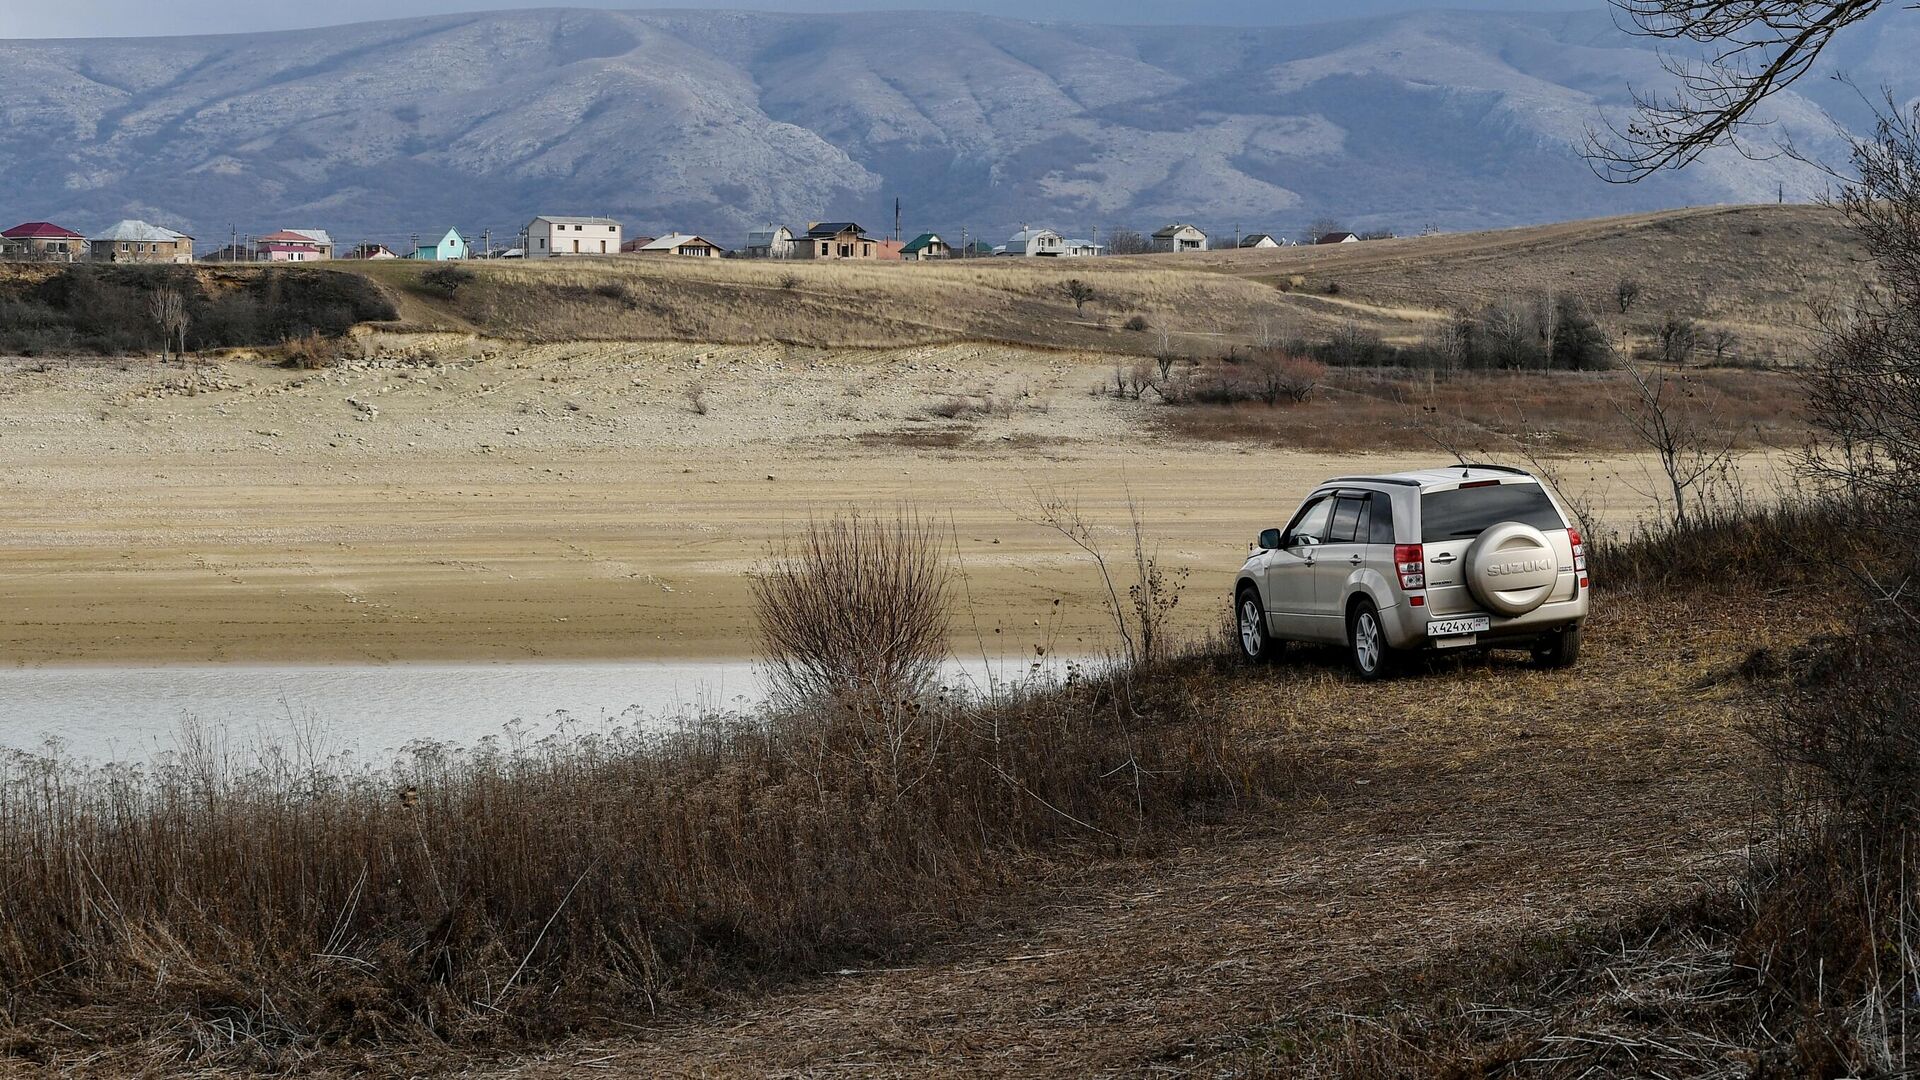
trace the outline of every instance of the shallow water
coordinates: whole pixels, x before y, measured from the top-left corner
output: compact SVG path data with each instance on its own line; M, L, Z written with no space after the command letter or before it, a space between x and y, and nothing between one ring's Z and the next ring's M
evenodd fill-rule
M764 700L765 688L749 661L623 663L516 663L473 665L214 666L0 669L0 748L36 751L55 739L64 754L96 761L148 761L178 748L189 727L218 735L227 749L246 757L267 746L294 746L317 760L344 754L363 760L386 761L405 745L423 740L471 747L489 736L532 741L557 732L666 725L692 713L746 709ZM975 662L949 670L948 681L976 687L1019 680L1031 673L1024 665Z

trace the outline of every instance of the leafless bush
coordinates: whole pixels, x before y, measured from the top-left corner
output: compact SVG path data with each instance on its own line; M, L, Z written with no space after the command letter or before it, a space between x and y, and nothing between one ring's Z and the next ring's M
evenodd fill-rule
M1123 325L1124 329L1134 332L1143 332L1150 329L1150 324L1143 314L1134 314L1127 319Z
M313 333L286 342L281 349L285 364L290 367L306 370L317 370L336 366L340 361L340 344L318 333Z
M1074 304L1077 316L1084 316L1084 306L1096 298L1097 292L1091 284L1079 278L1070 278L1060 284L1060 292L1068 301Z
M690 408L696 415L703 416L708 415L710 407L707 397L707 387L705 383L696 381L684 389L683 394Z
M1188 572L1186 567L1164 568L1156 551L1147 541L1144 515L1137 501L1128 499L1134 579L1123 588L1097 531L1070 497L1059 494L1036 495L1034 508L1027 520L1058 533L1093 562L1105 590L1107 610L1119 639L1127 671L1165 659L1173 643L1169 640L1168 625L1180 598Z
M1616 401L1615 408L1638 441L1655 455L1665 491L1646 493L1669 507L1675 524L1685 525L1692 507L1709 496L1714 487L1729 480L1737 437L1710 409L1696 407L1691 400L1695 395L1693 383L1685 376L1662 372L1651 374L1629 365L1630 392L1625 402Z
M948 653L950 574L942 534L931 524L905 512L888 522L855 513L813 524L753 579L752 588L763 649L777 701L796 707L835 703L852 710L906 708L932 686Z
M1701 331L1693 319L1678 315L1669 315L1656 330L1660 360L1675 366L1685 366L1692 358L1701 341Z
M780 276L777 283L780 289L784 291L792 291L798 288L800 281L798 275L791 273L787 273Z

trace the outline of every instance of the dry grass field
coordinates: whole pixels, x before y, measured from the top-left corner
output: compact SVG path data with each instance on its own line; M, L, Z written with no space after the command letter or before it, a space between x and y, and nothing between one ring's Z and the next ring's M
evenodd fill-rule
M968 260L936 264L860 264L620 257L573 262L466 264L476 278L448 295L419 285L430 263L334 264L386 284L401 300L403 319L417 326L528 340L685 340L851 347L978 341L1140 355L1166 349L1201 358L1267 339L1323 338L1349 325L1397 341L1419 340L1455 310L1537 292L1576 295L1600 315L1614 337L1642 335L1641 323L1679 313L1734 332L1754 358L1792 362L1804 350L1811 303L1850 295L1865 278L1861 255L1836 214L1817 207L1758 206L1691 209L1491 232L1447 235L1326 247L1081 260ZM1643 297L1625 317L1613 305L1614 284L1625 276L1643 283ZM1061 283L1075 276L1093 285L1097 298L1080 314L1061 292ZM1130 332L1123 325L1138 314L1150 329Z

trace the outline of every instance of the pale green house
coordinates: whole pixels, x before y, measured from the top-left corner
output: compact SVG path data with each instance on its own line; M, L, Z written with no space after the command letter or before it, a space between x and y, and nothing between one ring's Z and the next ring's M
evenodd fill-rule
M450 229L446 235L433 245L419 247L407 257L414 260L435 261L451 261L467 259L471 254L469 246L456 229Z

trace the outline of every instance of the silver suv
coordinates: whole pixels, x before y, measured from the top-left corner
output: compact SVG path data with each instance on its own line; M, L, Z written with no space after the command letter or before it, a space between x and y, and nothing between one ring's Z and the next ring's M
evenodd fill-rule
M1520 469L1476 464L1379 476L1334 478L1314 490L1283 529L1266 529L1237 577L1234 601L1240 644L1248 659L1268 659L1283 640L1346 645L1354 671L1364 679L1379 678L1398 656L1415 650L1494 645L1531 648L1536 662L1549 667L1570 666L1578 657L1590 590L1583 539L1547 486Z

